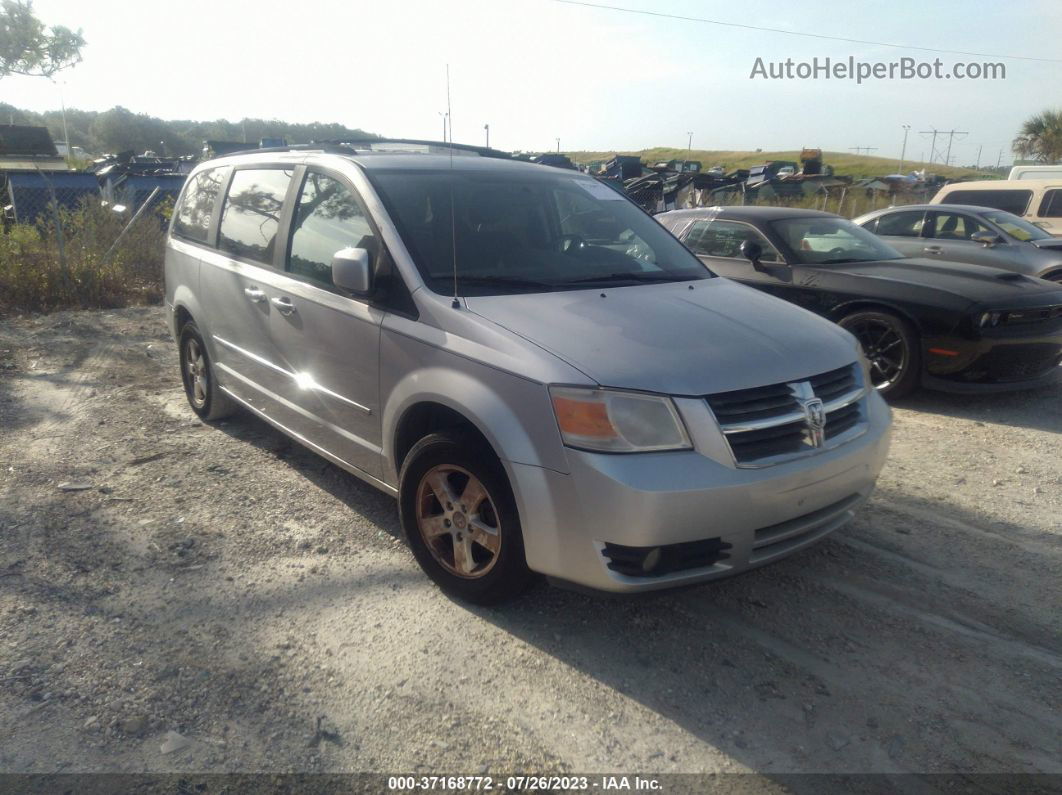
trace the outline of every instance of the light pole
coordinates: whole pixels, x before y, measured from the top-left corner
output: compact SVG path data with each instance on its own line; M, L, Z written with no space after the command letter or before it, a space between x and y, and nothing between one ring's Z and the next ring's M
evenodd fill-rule
M484 128L486 137L486 141L485 145L489 150L489 123L485 123Z
M556 140L557 151L559 154L560 150L560 138L558 137L554 140Z
M691 159L692 147L692 134L694 133L687 131L688 139L687 162Z
M442 112L438 112L438 114L442 119L442 126L443 134L442 141L445 143L447 140L447 125L448 113Z
M907 124L903 124L902 126L904 130L904 137L900 161L898 169L898 173L902 174L905 158L907 138L911 125Z

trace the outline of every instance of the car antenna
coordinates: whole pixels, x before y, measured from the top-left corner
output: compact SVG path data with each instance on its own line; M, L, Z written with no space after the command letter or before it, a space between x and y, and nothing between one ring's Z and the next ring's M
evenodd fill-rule
M446 119L449 126L450 138L449 158L450 172L451 227L452 249L453 284L454 292L452 308L459 309L460 305L458 294L458 277L456 247L456 229L454 184L453 169L452 124L450 92L449 63L446 68L447 106L447 115Z

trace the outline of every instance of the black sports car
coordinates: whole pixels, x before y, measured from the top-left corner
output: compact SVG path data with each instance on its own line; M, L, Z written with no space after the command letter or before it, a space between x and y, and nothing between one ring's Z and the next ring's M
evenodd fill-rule
M935 260L908 259L873 234L838 216L818 211L772 207L719 207L673 211L655 217L716 273L770 293L837 322L861 340L875 386L890 398L904 395L919 385L947 391L987 391L1034 387L1056 382L1062 373L1062 289L1057 284L994 268Z

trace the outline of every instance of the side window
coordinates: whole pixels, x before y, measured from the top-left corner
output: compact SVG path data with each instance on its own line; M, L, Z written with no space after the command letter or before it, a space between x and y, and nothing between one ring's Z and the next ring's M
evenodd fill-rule
M763 250L761 262L779 262L781 259L773 245L757 230L743 223L720 220L703 220L694 223L687 234L684 243L695 253L705 256L735 258L743 258L740 249L741 244L747 240L759 243Z
M292 174L291 170L277 169L237 169L233 175L221 220L218 248L235 256L254 260L268 265L272 263L281 212Z
M1021 216L1025 214L1032 196L1032 192L1028 190L1006 189L996 190L958 190L948 193L940 203L947 204L961 204L988 207L1005 211Z
M1062 217L1062 190L1058 189L1050 189L1045 192L1039 207L1038 213L1038 217L1055 218Z
M334 254L339 250L350 247L367 249L375 263L377 252L377 245L372 229L353 192L342 183L326 175L310 171L307 175L299 196L292 222L293 232L287 266L288 271L327 286L332 286L331 265Z
M937 212L932 238L944 240L970 240L973 234L980 232L989 232L987 228L971 217L963 214Z
M922 232L925 214L922 210L893 213L879 217L876 229L870 229L880 235L906 237L919 237Z
M215 168L202 171L191 178L181 199L180 204L175 213L173 228L174 235L202 243L207 243L210 224L225 172L224 168Z

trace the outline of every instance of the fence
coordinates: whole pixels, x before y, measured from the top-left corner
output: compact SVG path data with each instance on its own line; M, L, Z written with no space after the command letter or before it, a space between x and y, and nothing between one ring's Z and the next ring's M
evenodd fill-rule
M0 309L45 310L66 307L112 307L157 300L161 297L164 229L173 203L157 184L148 193L131 191L127 194L140 200L138 205L122 205L102 200L96 175L76 172L37 172L6 172L0 175L0 196L3 200L3 227L0 236Z

